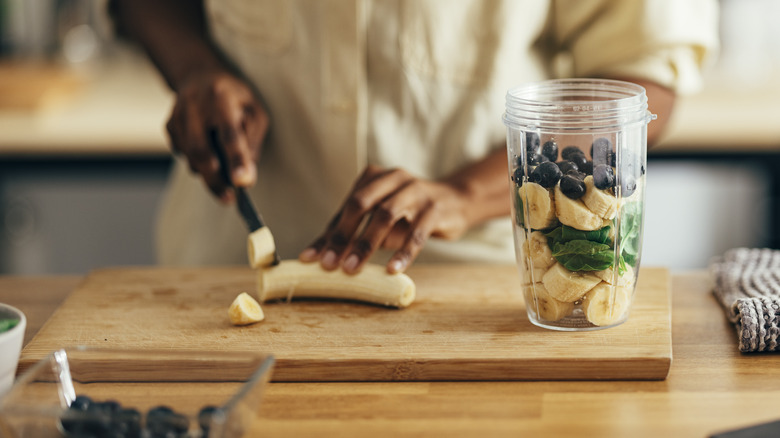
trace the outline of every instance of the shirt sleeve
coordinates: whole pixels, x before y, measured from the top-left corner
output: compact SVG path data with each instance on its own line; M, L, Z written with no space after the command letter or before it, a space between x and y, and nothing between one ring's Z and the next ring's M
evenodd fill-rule
M650 80L682 94L697 91L701 86L702 70L713 61L719 47L718 32L718 6L716 0L554 0L552 12L552 35L558 50L566 54L569 60L569 74L578 77L630 77Z

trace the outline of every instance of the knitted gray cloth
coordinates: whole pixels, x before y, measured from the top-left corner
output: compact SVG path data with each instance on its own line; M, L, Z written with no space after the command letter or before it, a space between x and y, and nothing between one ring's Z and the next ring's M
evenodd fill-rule
M778 340L780 333L780 251L769 249L736 248L728 251L719 259L714 261L709 267L715 281L714 294L726 310L729 320L735 324L739 338L739 351L744 352L757 352L780 351Z

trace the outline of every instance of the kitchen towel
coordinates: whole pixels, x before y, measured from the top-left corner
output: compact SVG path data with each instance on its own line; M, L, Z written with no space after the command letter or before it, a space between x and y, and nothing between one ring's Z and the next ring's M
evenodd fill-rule
M710 264L710 270L714 277L715 283L714 294L724 308L730 321L735 324L739 339L739 351L744 352L759 352L780 351L778 340L780 333L780 251L766 248L736 248L730 250Z

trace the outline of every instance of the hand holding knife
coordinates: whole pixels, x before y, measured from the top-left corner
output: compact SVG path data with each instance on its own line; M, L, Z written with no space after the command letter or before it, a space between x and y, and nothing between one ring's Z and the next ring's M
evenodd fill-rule
M230 175L230 170L225 152L217 135L216 131L212 130L209 134L211 146L217 157L220 165L220 172L224 181L234 190L236 197L237 209L247 225L249 229L250 235L266 227L261 216L257 211L245 188L235 186L232 182ZM280 259L274 245L273 261L271 263L272 266L279 264ZM250 255L250 262L254 256Z

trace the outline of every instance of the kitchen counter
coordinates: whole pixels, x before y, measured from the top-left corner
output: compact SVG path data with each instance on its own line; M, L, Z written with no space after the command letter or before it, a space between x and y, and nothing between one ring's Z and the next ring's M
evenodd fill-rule
M507 436L650 437L665 436L706 437L713 433L779 419L780 381L777 377L780 366L780 356L773 354L742 355L738 352L735 332L710 292L711 284L706 271L674 273L672 284L672 328L674 357L668 378L663 381L497 382L395 382L371 383L270 383L252 435L275 436L398 436L402 435L461 436ZM58 305L82 280L77 276L57 276L37 277L0 276L0 301L19 307L29 317L25 342L29 341Z

